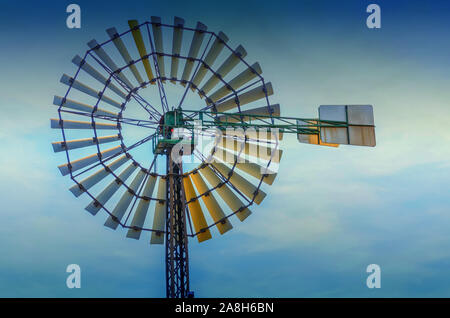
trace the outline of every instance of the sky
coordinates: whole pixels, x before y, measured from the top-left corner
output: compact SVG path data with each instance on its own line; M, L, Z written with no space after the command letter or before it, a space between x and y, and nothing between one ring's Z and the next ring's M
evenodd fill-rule
M73 74L76 70L70 61L75 54L83 55L91 38L107 40L105 29L114 26L125 32L128 19L148 20L153 15L160 16L164 22L171 22L174 16L182 16L191 27L200 20L215 32L223 30L229 37L231 46L244 45L248 53L246 60L262 64L264 80L272 82L275 92L270 100L280 104L282 116L317 117L317 106L329 104L371 104L374 108L377 143L375 148L344 146L335 149L297 143L295 135L285 137L282 144L283 157L276 180L271 187L262 187L269 194L261 205L252 207L253 214L244 222L233 221L234 229L222 236L214 231L212 240L199 244L195 239L189 242L191 288L197 297L450 297L450 195L450 132L448 126L450 115L450 79L448 75L450 50L448 16L450 5L447 1L356 1L175 1L77 1L81 8L82 29L67 29L65 8L72 1L19 2L0 0L0 103L2 110L0 118L0 193L2 226L0 232L0 297L165 297L164 246L149 245L147 238L139 241L125 239L125 230L114 231L103 226L106 214L91 215L83 210L89 201L87 197L76 198L67 190L72 184L70 178L61 176L57 166L65 161L63 154L54 154L50 144L60 138L58 132L50 129L49 118L57 116L56 107L52 105L53 95L63 95L65 90L59 79L62 73ZM366 266L377 263L381 269L381 289L369 289L366 285ZM366 7L375 2L381 7L381 29L368 29ZM82 272L81 289L67 289L68 264L79 264Z

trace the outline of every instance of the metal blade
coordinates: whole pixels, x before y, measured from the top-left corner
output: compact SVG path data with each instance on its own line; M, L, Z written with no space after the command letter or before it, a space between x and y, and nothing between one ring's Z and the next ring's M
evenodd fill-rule
M204 36L205 32L207 29L206 25L205 25L200 22L198 22L196 26L196 30L194 33L189 52L188 54L188 58L185 62L185 67L182 76L182 85L185 85L186 82L190 80L190 77L194 63L194 60L190 59L196 59L198 55Z
M164 244L164 235L163 231L165 230L166 212L166 179L160 177L158 187L157 198L160 200L156 202L155 207L155 211L152 229L155 231L152 231L151 236L150 244Z
M109 175L110 171L114 171L130 159L125 155L123 155L113 162L106 167L104 167L88 177L84 179L77 184L73 185L69 190L77 197L78 197L87 190L102 180Z
M195 231L198 232L202 229L207 228L207 223L198 200L188 203L188 207L194 227ZM193 187L192 182L190 176L183 178L183 182L185 194L186 201L189 201L197 196ZM211 234L209 229L207 229L202 232L198 233L197 235L198 243L212 238Z
M147 56L147 52L143 39L141 32L139 28L139 24L137 20L129 20L128 23L131 30L132 28L132 33L136 46L138 50L148 78L150 82L154 79L154 76ZM151 82L151 84L155 84L155 82Z
M257 100L264 99L266 98L266 92L268 97L273 94L273 88L270 82L262 85L244 93L238 95L239 105L242 106ZM235 98L231 98L226 101L220 103L214 106L213 107L213 111L218 112L224 112L234 108L238 107Z
M130 226L131 226L127 233L127 238L139 239L141 234L141 228L143 227L150 203L150 199L152 196L153 192L156 182L157 177L153 175L149 175L142 193L142 196L136 209Z
M54 152L60 152L62 151L86 147L96 145L97 143L100 144L111 142L113 142L121 139L120 135L118 133L117 135L107 136L95 138L96 137L90 138L80 139L76 140L72 140L64 142L63 141L59 142L53 142L52 144Z
M225 214L214 196L213 192L209 192L208 194L201 197L209 212L211 216L219 231L221 235L232 229L232 226L228 219L225 218ZM207 192L209 189L205 182L198 172L190 175L191 178L194 183L198 193L202 194Z

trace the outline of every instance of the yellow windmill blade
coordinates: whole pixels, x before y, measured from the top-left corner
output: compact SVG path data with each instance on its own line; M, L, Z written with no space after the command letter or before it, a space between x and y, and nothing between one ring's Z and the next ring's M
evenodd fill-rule
M192 182L189 176L183 177L183 183L185 194L186 201L189 202L188 205L189 212L191 217L194 228L197 234L196 236L199 242L203 242L203 241L211 239L212 237L209 229L207 229L208 226L204 215L202 210L198 199L194 199L197 197Z
M155 84L154 80L153 82L154 77L153 72L150 65L146 48L143 39L141 32L139 28L139 24L137 20L129 20L128 22L129 26L132 31L132 35L141 58L145 71L150 82L150 84Z
M254 121L260 119L266 119L270 120L270 116L280 116L280 104L276 104L272 105L260 107L242 111L241 112L231 116L227 116L223 115L216 117L220 121L224 121L232 123L235 123L243 121L244 122Z
M208 194L201 197L210 214L218 229L221 235L228 231L232 229L232 225L226 217L225 214L214 196L213 192L209 192ZM202 194L208 192L209 189L205 182L199 173L191 173L190 177L194 183L198 193Z

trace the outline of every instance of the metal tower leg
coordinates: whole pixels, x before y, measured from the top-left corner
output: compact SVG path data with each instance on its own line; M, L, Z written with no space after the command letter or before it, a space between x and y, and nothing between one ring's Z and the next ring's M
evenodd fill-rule
M166 196L167 200L166 223L166 294L167 298L184 298L188 297L189 287L188 244L186 226L185 202L182 189L182 167L171 160L170 153L167 156L167 192Z

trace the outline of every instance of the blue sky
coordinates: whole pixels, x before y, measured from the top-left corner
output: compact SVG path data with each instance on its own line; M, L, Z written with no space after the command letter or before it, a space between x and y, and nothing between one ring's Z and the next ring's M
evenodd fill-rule
M56 166L64 162L64 156L52 153L50 142L59 140L59 134L49 128L49 118L57 116L52 95L65 93L59 79L62 73L72 74L76 71L70 61L75 54L84 54L89 39L107 40L105 29L113 26L125 31L128 19L148 20L151 15L161 16L165 23L180 15L192 27L199 19L215 32L222 30L230 37L231 46L244 45L248 53L247 62L260 61L265 79L273 83L275 94L270 100L281 104L283 116L315 117L320 104L370 104L374 106L377 140L376 148L344 147L326 149L297 143L295 136L286 137L282 145L284 154L277 180L268 190L268 197L244 223L234 222L232 232L204 243L190 242L191 286L198 297L450 297L450 239L448 235L450 224L450 134L448 126L450 115L450 80L448 76L450 50L448 16L450 5L447 1L348 1L226 1L134 1L131 6L122 1L77 1L82 10L82 29L69 31L65 25L67 1L48 1L38 6L32 1L0 1L1 72L0 77L2 115L0 119L0 191L2 226L0 233L0 297L164 297L164 247L148 245L148 240L127 240L123 230L114 231L103 227L104 213L93 217L83 209L89 201L86 197L75 199L67 189L72 185L69 178L61 177ZM371 290L365 286L367 264L380 264L382 273L382 289ZM82 288L77 290L66 288L66 265L78 263L82 270ZM372 2L381 6L382 29L367 30L365 9Z

